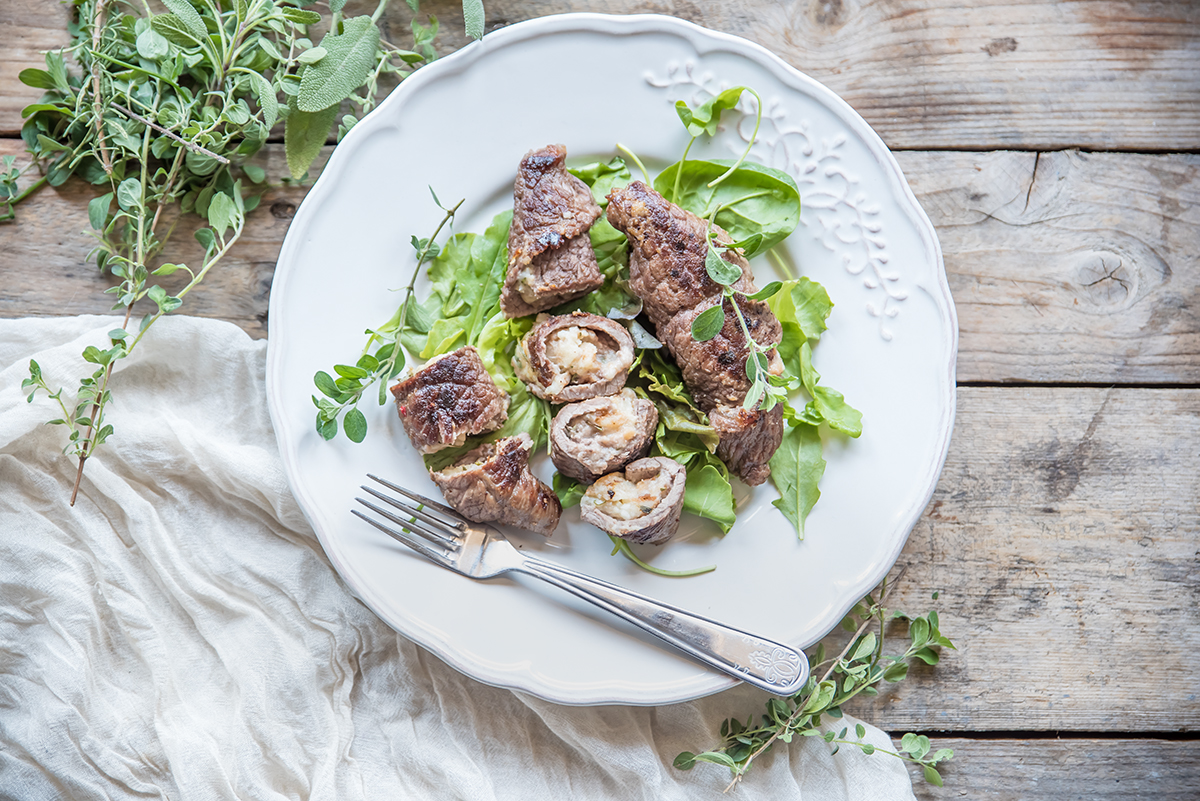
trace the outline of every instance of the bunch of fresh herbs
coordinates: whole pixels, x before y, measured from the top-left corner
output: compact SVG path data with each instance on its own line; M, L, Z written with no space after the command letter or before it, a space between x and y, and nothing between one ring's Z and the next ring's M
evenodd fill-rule
M58 403L60 416L50 421L69 431L65 452L78 458L73 504L85 463L114 431L105 418L114 366L133 351L157 319L174 310L238 242L248 214L260 200L265 171L250 162L282 120L288 167L293 179L302 180L333 130L341 137L378 101L381 77L398 80L435 57L436 20L412 22L412 50L382 40L378 23L390 0L381 0L371 15L344 17L345 0L330 0L328 18L291 0L163 0L167 14L115 0L74 0L69 46L45 54L46 68L22 70L19 80L46 93L25 110L22 138L41 176L22 191L17 186L24 172L6 157L0 176L0 219L12 219L16 204L44 185L59 186L73 174L102 190L87 206L96 265L121 281L110 289L125 319L102 346L88 346L81 356L95 369L80 379L73 396L52 387L35 361L23 386L31 399L42 390ZM205 224L194 233L204 252L197 264L173 263L162 259L180 215L196 214ZM484 33L482 0L463 0L467 33L477 39ZM186 283L171 295L155 278L185 272ZM135 304L147 298L155 307L132 326ZM79 75L68 69L68 58L81 67ZM318 42L312 34L326 28Z
M879 588L879 598L869 595L852 609L840 625L852 635L837 655L828 659L823 641L810 656L813 674L802 690L789 698L770 697L760 718L751 715L743 722L737 718L726 719L719 728L720 745L701 753L683 752L676 757L674 767L688 771L699 761L725 766L733 773L729 790L745 775L755 761L779 742L789 743L798 736L819 739L832 746L833 755L844 745L855 747L868 756L880 753L922 766L925 779L936 786L943 786L937 765L954 757L951 748L932 752L929 737L912 733L902 735L899 752L883 749L864 741L865 728L858 723L851 738L849 729L832 722L843 718L842 706L859 695L877 696L879 684L904 681L913 660L936 666L941 648L955 648L952 642L940 632L937 611L919 617L886 608L884 604L890 589L887 579ZM901 653L885 655L885 646L889 625L907 624L907 640Z

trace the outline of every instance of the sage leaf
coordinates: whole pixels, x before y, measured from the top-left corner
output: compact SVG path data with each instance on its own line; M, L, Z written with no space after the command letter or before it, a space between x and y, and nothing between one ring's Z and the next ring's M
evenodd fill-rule
M332 31L322 39L321 46L328 52L324 58L307 68L302 76L298 102L299 111L317 112L338 104L364 83L375 63L380 36L378 27L366 15L345 20L343 34L337 35Z
M312 11L287 7L283 7L281 11L282 16L290 22L300 25L312 25L320 22L321 18L319 13Z
M285 127L285 149L289 170L293 179L300 179L305 173L319 154L338 112L336 105L311 113L298 110L296 106L296 98L290 98L289 103L290 110Z
M192 48L202 45L201 39L188 25L181 17L175 14L162 14L151 17L151 28L165 39L183 48Z
M484 36L485 14L482 0L463 0L462 4L466 36L477 41Z
M163 0L163 5L167 7L171 13L177 17L187 31L198 41L207 39L208 33L206 25L197 10L186 0Z
M725 313L723 305L719 303L703 311L693 320L691 328L693 339L698 342L704 342L712 339L720 333L725 323Z

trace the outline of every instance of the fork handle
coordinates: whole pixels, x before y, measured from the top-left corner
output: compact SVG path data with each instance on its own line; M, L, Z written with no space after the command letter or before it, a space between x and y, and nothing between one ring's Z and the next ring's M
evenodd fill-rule
M809 663L801 651L694 614L528 554L521 554L524 558L520 571L541 579L613 613L671 644L707 665L773 694L785 696L797 693L809 678Z

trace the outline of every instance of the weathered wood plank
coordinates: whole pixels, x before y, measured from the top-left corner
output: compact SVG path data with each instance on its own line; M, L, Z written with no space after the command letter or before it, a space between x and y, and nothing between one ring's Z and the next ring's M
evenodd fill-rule
M912 768L914 793L920 800L963 799L998 801L1192 801L1200 795L1200 742L1151 739L1083 739L1047 740L932 738L933 748L953 748L956 757L941 770L945 784L941 789L925 783L919 768Z
M960 388L957 423L946 465L931 503L910 537L900 561L910 568L895 597L895 607L917 612L939 608L943 631L960 646L934 667L918 666L877 701L850 710L888 730L955 731L963 730L1194 731L1200 727L1200 687L1195 660L1200 638L1200 390L1110 388Z
M915 193L937 227L960 320L959 380L998 381L1187 384L1200 382L1200 156L1139 154L903 152L897 154ZM90 189L73 182L58 190L46 190L21 207L17 224L0 226L0 268L8 281L0 303L0 315L10 316L106 312L110 297L101 293L111 282L84 264L88 248L86 202ZM267 295L274 263L292 212L305 190L275 184L249 219L243 242L188 300L188 313L229 318L255 336L266 336ZM269 146L262 159L276 178L284 173L280 147ZM173 261L197 257L185 225L175 239L188 245ZM20 152L19 142L0 140L0 152Z
M1167 150L1200 148L1200 6L1187 0L1094 0L1062 3L1049 0L962 2L955 0L815 0L781 3L759 0L701 5L687 0L492 0L485 4L489 29L534 17L566 11L669 14L757 41L839 93L869 121L891 147L913 149L1068 148ZM48 5L38 0L10 0L0 7L0 39L7 44L0 56L0 134L11 135L20 127L19 109L37 99L39 91L18 85L16 75L25 67L42 65L39 51L62 46L68 5ZM438 46L444 52L465 44L458 0L439 0L421 7L444 22ZM400 45L407 40L410 14L404 3L394 2L383 20L386 35ZM369 12L376 3L359 0L350 9Z
M960 322L959 381L1004 381L1200 384L1200 167L1200 156L1080 153L1069 151L1046 153L901 152L896 155L916 195L937 229Z

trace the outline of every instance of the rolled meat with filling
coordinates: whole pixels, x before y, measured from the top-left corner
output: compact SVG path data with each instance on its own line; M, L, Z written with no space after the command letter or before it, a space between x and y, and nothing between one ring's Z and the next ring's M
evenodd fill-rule
M566 150L562 145L551 145L528 152L520 162L514 188L513 216L509 234L507 275L500 297L501 309L508 318L531 315L580 297L602 286L604 282L587 232L602 212L586 184L568 172L565 166Z
M588 484L609 473L619 470L648 453L659 420L654 402L639 398L631 389L624 389L620 394L564 405L555 417L550 430L551 459L560 473Z
M610 534L638 544L660 544L670 539L677 531L683 506L686 480L685 467L665 456L639 459L628 465L623 473L617 472L602 477L587 489L580 502L581 518Z
M464 445L467 436L494 431L501 427L507 419L508 397L495 383L484 367L477 350L473 347L465 347L437 357L391 388L402 424L414 446L423 454L430 454L446 448Z
M548 536L554 532L561 514L561 505L554 491L530 473L529 458L533 443L529 435L522 433L482 445L470 451L452 465L430 474L450 505L467 518L476 522L507 524Z
M634 346L632 338L624 326L612 320L576 310L568 315L548 317L538 322L521 341L512 360L514 371L534 395L554 403L568 403L616 393L623 388L634 359Z

